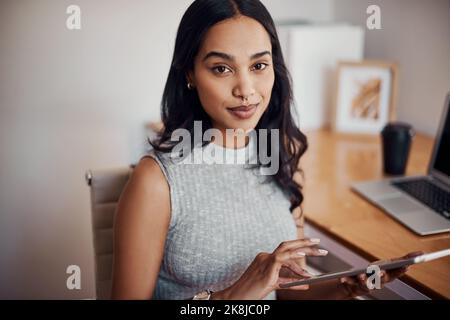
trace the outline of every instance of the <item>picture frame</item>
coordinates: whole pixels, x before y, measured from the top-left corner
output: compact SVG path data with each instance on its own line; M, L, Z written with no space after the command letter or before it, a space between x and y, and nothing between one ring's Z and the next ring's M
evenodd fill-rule
M397 64L390 62L370 60L363 60L361 61L339 61L336 70L336 88L334 105L332 117L332 126L335 131L344 132L374 134L378 134L387 123L396 119L396 104L398 69Z

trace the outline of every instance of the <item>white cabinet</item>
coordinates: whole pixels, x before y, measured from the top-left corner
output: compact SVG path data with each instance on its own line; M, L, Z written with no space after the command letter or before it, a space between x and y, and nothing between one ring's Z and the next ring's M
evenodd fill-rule
M337 62L341 60L359 60L363 59L364 37L364 29L358 26L344 25L279 25L277 28L285 60L292 77L294 99L300 123L300 128L305 131L322 127L329 123L335 91L335 73Z

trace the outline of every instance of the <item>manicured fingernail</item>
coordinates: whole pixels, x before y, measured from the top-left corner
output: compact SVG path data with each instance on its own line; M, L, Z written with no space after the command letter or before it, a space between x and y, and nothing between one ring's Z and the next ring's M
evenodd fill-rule
M319 243L320 241L321 240L317 238L313 238L309 240L314 243Z
M323 255L327 255L328 253L328 251L323 249L320 249L318 250L319 254Z
M305 253L301 251L297 251L296 254L303 257L307 255Z

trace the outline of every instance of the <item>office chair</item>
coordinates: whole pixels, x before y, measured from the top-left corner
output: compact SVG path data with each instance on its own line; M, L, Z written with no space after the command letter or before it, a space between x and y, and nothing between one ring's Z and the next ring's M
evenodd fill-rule
M91 210L91 215L93 238L95 269L96 299L110 299L112 280L113 248L113 229L115 212L120 195L132 172L134 165L129 166L131 167L126 167L114 169L92 170L88 170L85 176L88 186L90 186Z

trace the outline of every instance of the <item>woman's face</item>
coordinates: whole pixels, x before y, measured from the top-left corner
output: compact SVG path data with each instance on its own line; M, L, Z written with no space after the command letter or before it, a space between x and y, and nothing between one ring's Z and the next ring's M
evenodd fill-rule
M262 25L255 20L245 16L224 20L209 29L195 59L194 72L189 72L188 81L193 84L198 93L200 101L204 109L211 119L214 127L220 130L225 134L225 129L242 129L246 131L254 129L269 103L275 78L272 60L272 49L269 35ZM257 105L240 111L231 111L230 108L244 105Z

